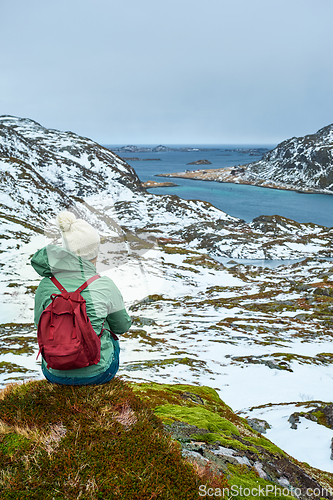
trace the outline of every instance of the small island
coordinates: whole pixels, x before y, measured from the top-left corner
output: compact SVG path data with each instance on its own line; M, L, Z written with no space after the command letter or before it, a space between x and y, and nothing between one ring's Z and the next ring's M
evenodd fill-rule
M128 161L161 161L161 159L159 158L147 158L129 157L122 157L123 160Z
M143 183L142 184L143 187L148 189L162 187L171 187L178 186L178 184L174 184L176 183L166 181L166 182L148 181L147 181Z
M209 160L205 159L203 160L199 160L192 162L186 164L188 165L210 165L212 164Z

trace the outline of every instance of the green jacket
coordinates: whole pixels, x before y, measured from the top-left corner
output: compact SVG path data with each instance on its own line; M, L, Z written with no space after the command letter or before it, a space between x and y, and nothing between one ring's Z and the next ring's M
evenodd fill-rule
M60 293L49 278L55 276L68 292L74 291L89 278L97 274L95 266L90 262L61 247L53 245L48 245L35 253L31 260L31 264L39 275L43 277L37 289L35 297L34 322L37 327L42 311L51 303L51 293ZM82 293L86 301L86 310L94 330L99 336L105 319L104 328L108 328L117 335L124 333L131 327L131 320L126 311L121 293L111 279L106 276L102 276L89 285ZM108 369L112 362L116 342L106 330L101 337L101 358L99 364L72 370L61 370L47 369L57 377L82 378L94 377L101 374ZM43 368L46 368L46 363L42 358Z

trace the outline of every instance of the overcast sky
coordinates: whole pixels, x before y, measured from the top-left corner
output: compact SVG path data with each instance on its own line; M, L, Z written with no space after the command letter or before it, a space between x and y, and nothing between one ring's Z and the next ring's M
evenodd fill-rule
M333 28L333 0L68 0L0 0L1 49L0 54L0 113L34 119L46 127L67 130L89 137L102 144L274 144L291 137L312 133L333 122Z

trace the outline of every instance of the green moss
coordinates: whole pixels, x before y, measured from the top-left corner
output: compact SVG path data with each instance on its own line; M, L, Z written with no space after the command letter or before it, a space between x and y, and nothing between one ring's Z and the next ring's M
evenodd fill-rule
M259 446L263 448L269 452L273 454L277 454L281 456L286 456L284 452L270 441L262 436L253 438L255 437L248 436L250 437L246 437L246 440L254 444L255 446Z
M330 429L332 428L330 424L327 422L327 418L324 411L326 405L330 407L331 403L313 402L313 403L307 402L309 403L302 405L300 402L299 406L311 407L314 404L318 407L309 411L304 411L296 412L295 415L297 415L301 417L304 417L309 420L313 421ZM318 404L320 404L319 408Z
M3 437L0 443L0 452L12 457L17 453L26 451L30 447L31 443L28 439L21 435L14 433L8 434Z
M244 465L234 465L230 464L228 467L231 477L229 481L230 485L230 491L233 493L231 498L235 500L244 500L244 498L251 500L256 500L260 497L258 493L260 487L264 490L265 498L272 500L280 499L278 500L294 499L293 495L283 495L283 488L269 481L267 481L259 477L257 473L253 470L248 470Z
M322 411L318 410L318 411L311 412L311 413L315 418L318 424L325 426L329 428L332 428L328 425L327 420L325 415Z
M221 435L217 433L211 433L207 432L209 433L204 433L194 434L190 435L190 440L202 442L204 442L208 444L222 444L221 438L222 439ZM166 423L172 423L173 421L171 418L169 419L165 419L171 421Z
M191 254L198 253L189 250L183 249L185 248L175 246L163 245L163 251L168 254Z
M183 398L184 393L188 393L189 392L199 396L204 400L205 404L212 405L216 409L218 405L228 409L232 413L231 409L221 401L216 391L212 388L205 386L193 386L181 384L160 384L151 382L153 383L132 383L131 386L134 392L138 394L140 398L149 403L153 408L167 402L171 404L178 404L181 402L185 405L191 402L187 399Z
M200 433L198 434L191 434L190 439L194 441L204 442L208 444L217 444L231 449L236 450L248 451L258 456L258 450L253 446L244 444L240 441L224 435L217 433Z
M11 362L1 361L0 364L0 373L6 373L4 374L13 373L26 373L24 374L30 373L34 373L33 371L29 369ZM6 351L9 352L11 351Z
M197 407L186 407L178 405L166 404L165 405L156 407L154 413L164 421L167 419L173 419L173 420L186 422L191 425L194 425L199 428L206 429L212 432L216 431L221 432L226 435L240 435L239 431L236 426L226 419L204 408L196 406Z
M223 402L219 397L215 389L205 386L198 386L178 384L169 385L171 384L142 383L140 384L131 384L134 391L153 409L166 404L182 406L186 406L192 408L198 408L198 404L202 405L205 409L226 419L239 429L243 429L249 431L250 435L256 435L246 420L235 414L230 407ZM170 418L168 424L176 419Z
M224 269L224 266L218 262L211 258L210 258L206 255L200 254L202 255L188 257L182 261L185 263L193 265L200 265L201 267L218 270Z

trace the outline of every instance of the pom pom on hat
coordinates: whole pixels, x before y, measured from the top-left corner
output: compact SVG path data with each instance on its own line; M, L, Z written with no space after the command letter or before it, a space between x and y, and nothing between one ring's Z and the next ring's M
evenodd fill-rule
M56 223L58 228L63 232L66 232L70 230L72 224L77 220L74 214L70 212L66 211L62 211L64 212L59 213L56 219Z
M73 213L64 210L63 212L59 213L56 219L56 224L62 233L63 247L81 257L87 260L92 260L98 255L100 240L98 232L87 222L81 219L77 219Z

